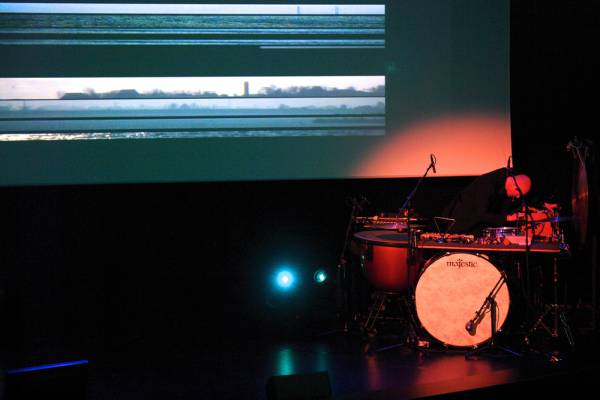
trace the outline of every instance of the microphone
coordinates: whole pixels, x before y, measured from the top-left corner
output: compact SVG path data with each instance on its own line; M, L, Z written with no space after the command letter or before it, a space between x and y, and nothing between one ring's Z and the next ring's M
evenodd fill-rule
M430 160L432 169L434 173L436 173L436 169L435 167L436 163L436 159L434 155L435 154L430 154Z
M472 319L468 321L465 326L466 331L472 336L474 336L476 332L476 326L473 319Z

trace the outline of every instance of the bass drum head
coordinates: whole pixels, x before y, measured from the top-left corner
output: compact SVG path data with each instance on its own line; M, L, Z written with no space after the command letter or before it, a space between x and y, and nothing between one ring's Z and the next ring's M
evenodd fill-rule
M482 306L490 293L503 275L495 266L482 256L466 253L450 253L430 259L426 265L417 282L415 293L415 305L418 318L423 328L434 338L446 345L457 347L475 347L491 339L491 315L489 307L485 310L485 315L477 325L473 335L466 330L467 323L474 318L476 313ZM510 305L509 290L504 280L495 298L497 305L497 319L496 330L500 331L507 317Z

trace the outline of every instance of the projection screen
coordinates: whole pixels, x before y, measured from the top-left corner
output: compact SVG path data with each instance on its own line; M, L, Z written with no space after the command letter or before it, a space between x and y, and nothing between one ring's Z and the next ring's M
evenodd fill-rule
M0 186L61 184L413 177L422 175L433 153L437 161L437 176L475 175L503 166L511 153L509 87L509 0L473 0L404 1L276 2L205 3L127 2L0 3L0 153Z

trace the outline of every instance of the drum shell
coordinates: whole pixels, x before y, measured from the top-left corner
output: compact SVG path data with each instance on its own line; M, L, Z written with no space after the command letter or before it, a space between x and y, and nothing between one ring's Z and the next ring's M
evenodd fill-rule
M358 239L353 247L355 253L359 254L361 267L367 281L376 289L385 291L396 292L405 291L414 285L419 267L419 252L414 250L409 264L409 251L408 242L405 237L398 239L388 239L394 235L384 231L373 231L371 232L359 232L354 238Z
M408 267L408 246L403 247L389 246L370 244L364 244L361 256L361 265L366 278L371 285L380 290L389 291L403 291L408 289L415 282L417 267Z

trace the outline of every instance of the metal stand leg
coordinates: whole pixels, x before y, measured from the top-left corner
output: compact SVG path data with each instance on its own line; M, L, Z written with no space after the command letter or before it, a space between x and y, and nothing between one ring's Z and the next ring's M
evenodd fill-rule
M374 299L369 310L367 318L361 326L362 330L367 336L362 349L364 353L371 352L381 352L401 347L409 346L409 348L424 351L428 346L423 347L423 340L419 339L417 335L417 325L413 314L410 308L410 303L405 294L394 292L377 291L374 295ZM391 322L395 321L405 325L406 331L406 336L398 335L400 340L393 339L393 343L382 347L372 348L372 345L377 343L373 341L379 334L376 327L377 322L381 320L387 322ZM385 315L386 311L386 304L392 300L396 301L399 308L399 315ZM384 342L391 337L384 335Z
M570 327L567 322L564 312L564 306L558 305L558 284L559 276L558 271L557 258L554 256L553 263L553 303L545 305L545 309L536 321L529 331L529 336L530 335L541 327L549 334L552 339L560 339L560 328L562 328L563 334L568 344L572 349L575 345L574 338ZM557 361L560 359L557 356L558 351L553 351L551 359L553 361ZM552 316L550 327L544 321L548 316Z
M364 331L370 336L373 336L376 332L375 328L375 324L381 313L385 307L385 303L387 299L387 294L384 292L375 292L375 300L373 304L370 308L368 317L363 326Z

